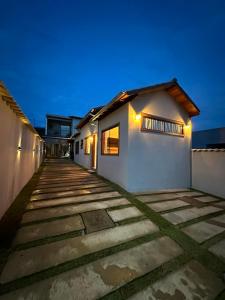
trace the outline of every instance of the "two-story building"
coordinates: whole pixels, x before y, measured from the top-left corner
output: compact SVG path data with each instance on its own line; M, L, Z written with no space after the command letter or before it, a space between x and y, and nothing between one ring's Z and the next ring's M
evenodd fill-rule
M45 133L46 151L46 157L68 157L73 154L71 154L71 149L73 149L73 146L71 146L71 136L76 133L77 129L76 128L78 124L82 118L75 116L66 117L57 115L47 114L46 117L46 129Z

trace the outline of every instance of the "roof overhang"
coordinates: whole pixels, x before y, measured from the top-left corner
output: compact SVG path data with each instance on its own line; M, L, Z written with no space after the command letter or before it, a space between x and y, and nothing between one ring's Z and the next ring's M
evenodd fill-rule
M166 91L170 96L174 98L176 102L180 104L188 114L191 117L199 115L201 110L197 107L192 100L182 88L175 79L174 80L167 82L138 89L131 90L120 93L113 98L111 102L102 108L92 119L93 121L95 120L104 118L105 116L119 108L119 107L132 100L136 97L142 95L148 94L160 91Z
M80 129L88 123L100 110L104 108L103 106L99 106L101 107L96 107L91 109L81 120L76 127L78 129Z
M38 133L35 129L31 124L29 120L23 112L19 106L10 94L9 92L2 81L0 81L0 94L2 98L2 99L10 108L18 117L22 122L28 126L33 133L35 133L42 141L42 139Z

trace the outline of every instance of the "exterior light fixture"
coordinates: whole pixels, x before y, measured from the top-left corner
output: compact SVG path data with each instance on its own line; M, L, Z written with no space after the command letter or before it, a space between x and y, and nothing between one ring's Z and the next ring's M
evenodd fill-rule
M190 119L184 127L187 129L191 129L192 125L192 123Z
M140 121L141 119L141 114L136 114L135 119L136 121Z
M22 149L21 145L20 147L19 145L17 148L18 151L21 151Z

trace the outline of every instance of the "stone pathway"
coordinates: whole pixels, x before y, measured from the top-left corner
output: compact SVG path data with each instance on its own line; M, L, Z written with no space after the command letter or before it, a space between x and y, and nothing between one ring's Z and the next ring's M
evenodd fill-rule
M180 190L163 191L152 194L132 195L120 189L116 190L112 185L67 160L47 160L43 165L43 171L22 217L21 224L13 241L11 250L0 277L0 299L36 299L67 300L78 299L86 300L99 298L128 299L214 299L221 293L225 293L225 285L221 277L225 270L225 208L223 200L196 191ZM188 238L189 242L182 243Z

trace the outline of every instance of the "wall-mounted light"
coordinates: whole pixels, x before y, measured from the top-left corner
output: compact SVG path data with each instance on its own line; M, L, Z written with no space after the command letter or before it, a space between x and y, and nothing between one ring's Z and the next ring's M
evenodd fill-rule
M192 123L190 119L184 126L185 129L191 129L192 127Z
M21 151L22 149L21 145L20 147L19 145L17 148L17 151Z
M136 121L140 121L141 119L141 114L136 114L135 119Z

